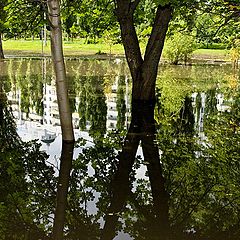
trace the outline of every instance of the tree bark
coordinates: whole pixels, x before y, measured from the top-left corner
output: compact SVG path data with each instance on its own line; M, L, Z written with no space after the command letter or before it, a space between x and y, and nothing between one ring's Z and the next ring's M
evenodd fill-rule
M60 13L60 7L59 0L47 0L48 10L48 16L49 22L51 29L50 36L51 34L51 47L52 57L56 79L56 87L58 103L60 119L62 134L62 153L60 162L61 162L58 185L57 194L57 198L56 209L54 218L53 233L53 240L63 240L63 233L65 218L65 213L66 209L68 188L69 182L70 172L72 164L74 137L72 121L72 115L68 95L68 89L66 79L66 72L63 54L62 39L62 35Z
M139 2L140 1L136 0L133 2L129 0L117 0L117 7L116 12L120 25L121 31L121 35L124 47L127 60L130 70L133 82L132 97L133 100L155 100L155 86L158 68L158 66L163 48L168 26L172 16L172 9L170 5L158 6L151 34L145 51L144 60L142 57L138 39L134 25L134 20L133 15L136 8Z
M2 34L0 31L0 59L4 59L5 57L4 56L2 44Z
M55 215L54 219L53 232L53 239L56 240L62 240L63 238L63 232L65 220L67 201L67 197L69 184L70 176L70 172L72 168L72 160L73 156L74 142L64 142L63 140L62 144L62 148L61 161L60 170L57 189L57 197Z
M62 134L63 141L73 142L74 138L72 120L72 116L69 101L68 95L68 91L66 79L66 72L63 54L62 39L61 21L60 16L60 7L59 0L47 0L48 8L48 16L51 29L50 33L51 37L51 47L52 57L54 68L56 79L56 87L58 103L60 119Z

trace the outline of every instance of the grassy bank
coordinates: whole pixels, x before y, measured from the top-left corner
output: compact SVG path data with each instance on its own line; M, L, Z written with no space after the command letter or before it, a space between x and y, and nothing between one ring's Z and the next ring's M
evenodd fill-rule
M42 41L40 40L8 40L3 42L3 46L4 52L6 56L33 56L50 55L50 41L47 42L47 46L43 46ZM68 41L63 41L64 56L80 56L91 55L100 54L98 55L105 54L110 54L110 46L106 44L85 44L79 41L70 42ZM117 44L112 46L111 47L111 53L114 55L123 55L124 51L122 45Z
M38 56L45 55L50 56L50 41L47 42L47 46L43 46L42 41L40 40L8 40L3 42L4 52L6 56ZM82 41L73 40L75 41L64 41L63 46L65 56L87 56L106 55L110 55L110 45L106 43L106 44L102 43L94 44L86 44ZM227 60L227 51L219 49L198 49L193 53L193 58L198 59L212 59ZM124 56L124 50L122 44L117 44L112 46L111 47L111 54L117 56ZM142 45L142 50L144 47Z

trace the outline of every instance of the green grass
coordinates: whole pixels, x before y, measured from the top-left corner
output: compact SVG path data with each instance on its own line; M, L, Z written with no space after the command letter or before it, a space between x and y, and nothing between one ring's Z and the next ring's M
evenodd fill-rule
M196 49L198 50L194 51L193 57L197 58L208 59L218 59L227 60L228 58L228 52L229 52L228 50L218 49Z
M42 44L41 40L6 40L8 41L3 41L3 47L5 55L22 56L34 56L34 55L38 56L42 55L42 51L44 55L50 55L50 42L48 41L46 47L43 47ZM107 44L100 43L96 44L85 44L80 41L76 41L70 42L64 41L63 45L64 53L65 56L83 56L94 55L98 53L104 54L109 54L110 52L110 46ZM123 55L124 51L122 45L118 44L111 46L111 53L114 55Z
M3 46L4 52L6 56L42 56L42 43L39 39L37 40L11 40L3 41ZM83 40L76 40L72 41L64 41L63 46L65 56L96 56L97 53L106 54L110 54L110 47L108 43L84 44ZM227 50L215 49L199 49L194 52L193 57L201 59L216 59L227 60ZM111 51L112 55L124 56L124 50L122 44L116 44L111 47ZM43 55L50 55L50 42L48 41L46 47L43 47ZM144 49L144 45L141 43L141 49Z

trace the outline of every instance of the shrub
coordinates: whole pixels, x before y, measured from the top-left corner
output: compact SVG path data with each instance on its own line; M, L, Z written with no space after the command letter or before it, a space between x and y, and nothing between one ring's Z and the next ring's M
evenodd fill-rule
M164 56L173 64L178 64L180 60L181 61L184 61L185 65L189 59L191 55L196 48L196 45L193 37L179 33L177 33L175 34L167 40L164 50Z
M233 68L238 68L238 62L240 58L240 39L235 39L232 44L232 48L230 50L229 55L230 53L230 58L232 62Z

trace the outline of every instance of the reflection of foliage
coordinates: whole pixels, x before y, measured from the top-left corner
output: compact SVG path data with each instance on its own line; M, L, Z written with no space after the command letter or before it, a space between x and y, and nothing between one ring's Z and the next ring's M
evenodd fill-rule
M239 124L239 118L235 117L236 113L235 109L237 105L233 105L232 113L217 113L215 108L208 107L209 103L214 103L213 106L216 106L216 98L215 91L208 91L206 94L206 112L208 119L208 124L205 128L206 138L204 142L193 136L183 132L177 135L173 134L179 127L174 120L173 125L163 121L158 136L158 140L159 146L162 151L162 160L164 167L167 180L167 187L171 197L170 206L170 214L176 230L183 229L194 229L199 236L208 236L212 239L218 239L222 237L225 239L237 239L239 232L239 210L240 193L238 188L239 170L240 164L238 151L239 139L239 134L236 134Z
M88 80L86 84L87 94L86 92L87 97L86 98L87 102L86 107L86 118L90 123L90 128L89 132L90 136L92 136L97 139L99 138L99 139L105 134L106 130L106 117L107 111L106 102L106 98L103 91L102 79L98 76L94 77L88 77Z
M68 93L70 105L71 111L72 113L75 112L76 108L76 86L75 86L76 84L74 80L74 79L69 76L68 77Z
M11 113L8 109L5 103L1 101L0 103L2 107L0 109L2 115L0 131L0 160L1 175L0 179L1 185L0 190L1 194L0 199L0 231L1 239L15 239L16 232L18 239L26 239L26 236L30 235L32 239L46 239L46 235L45 231L51 226L51 222L50 215L53 214L53 210L55 194L55 180L52 167L46 165L47 155L39 150L40 145L35 142L26 143L21 141L16 132L15 124Z
M106 99L104 92L103 79L99 76L83 76L76 80L80 82L80 85L78 91L79 101L80 101L78 109L79 114L80 118L80 124L79 122L80 129L86 129L87 120L90 124L89 134L96 139L101 138L105 134L106 130L106 116L107 112Z
M109 186L113 174L116 168L117 160L117 148L119 150L123 135L110 132L102 141L97 143L93 146L89 147L84 147L78 157L78 158L73 161L73 170L71 176L69 199L67 214L67 222L66 226L68 230L66 235L77 237L81 236L87 239L96 239L96 236L99 236L99 229L100 225L98 221L103 217L103 213L107 210L109 199ZM98 209L96 213L88 213L90 207L94 208L94 201ZM85 140L81 144L85 145Z
M43 116L44 109L43 106L43 83L41 77L42 76L36 75L30 75L30 92L32 93L31 96L31 106L33 110L35 108L36 113L41 116Z
M161 73L157 82L157 92L160 92L159 97L161 104L163 110L166 116L177 117L183 105L185 96L187 95L190 96L194 92L198 93L196 99L196 109L200 110L198 105L201 104L201 92L206 92L208 91L212 92L212 97L214 97L213 89L219 86L223 89L229 86L225 83L227 82L228 76L231 72L231 66L229 69L229 66L224 69L220 67L204 66L192 66L188 67L174 66L169 67L163 67ZM210 95L207 94L207 102L209 102L207 108L211 107L210 102L215 101L214 98L210 99ZM157 122L162 115L155 115ZM166 119L166 121L171 121L171 119ZM198 114L197 120L199 117L199 111Z
M116 105L118 113L117 118L117 124L116 126L118 130L123 130L123 129L125 125L126 115L125 117L126 111L125 94L125 88L124 90L125 82L125 78L124 76L120 76L118 82L117 97L117 101Z
M158 86L162 91L159 103L159 115L155 115L159 125L158 130L158 145L162 152L161 161L164 167L164 176L167 180L166 185L167 189L170 194L170 216L174 230L178 231L194 229L198 235L212 239L238 239L239 215L239 144L240 119L239 112L239 93L229 92L231 112L222 113L216 112L216 94L220 91L213 88L218 82L222 87L224 83L222 68L217 68L196 66L185 68L179 67L173 68L164 68ZM82 71L86 74L80 77L76 75L74 86L77 96L80 100L79 109L81 128L86 127L87 121L92 125L91 135L102 141L94 141L95 145L84 145L78 158L74 160L71 175L70 193L68 199L67 219L65 233L69 239L97 239L100 234L100 221L108 209L112 186L111 180L118 164L117 154L123 139L119 132L112 132L102 139L106 124L104 116L106 108L103 79L95 76L108 76L101 63L93 63L89 61L79 63L78 73ZM1 172L0 179L1 183L0 190L0 238L11 239L10 233L18 231L24 240L25 234L30 234L33 239L44 239L44 231L48 232L51 222L50 216L53 212L53 208L56 184L52 168L45 164L46 155L39 151L39 145L35 143L23 143L16 134L15 128L11 115L5 106L0 105L0 166ZM141 178L136 181L132 173L131 178L133 189L128 198L128 203L120 217L118 229L124 228L136 239L150 239L154 234L149 231L152 217L154 213L149 181ZM206 140L199 139L194 131L191 98L193 86L195 90L206 95L204 119L208 120L205 128ZM34 84L37 80L35 76L28 79L27 75L21 80L20 70L11 76L12 82L15 74L18 81L27 81L31 93L30 97L36 101L41 98L40 92L36 92ZM196 97L195 113L198 120L202 106L200 93ZM119 88L117 93L119 97L119 107L122 100L123 89ZM26 70L26 66L21 65L21 72ZM138 160L134 170L140 166ZM99 70L93 70L97 64Z
M27 66L26 72L24 72L25 68L24 70L25 65L23 61L24 60L22 60L19 65L16 74L17 84L21 91L21 109L22 111L27 113L27 115L29 114L30 110L35 110L38 115L42 116L43 114L43 83L41 77L41 75L37 74L34 73L34 66L31 60L27 61L26 67ZM15 87L15 78L10 74L11 78L13 82L13 86ZM9 68L13 66L10 63ZM10 69L9 70L9 74L10 70L13 71L13 69Z
M23 75L23 68L24 66L23 61L22 59L18 67L16 75L17 77L17 83L21 90L21 97L20 95L21 101L21 109L22 111L27 113L27 117L30 111L30 99L31 93L29 87L29 79L30 73L31 61L28 62L27 66L27 70L26 75Z
M204 113L206 116L215 115L217 112L217 93L216 89L209 89L206 93L206 98L205 109Z

